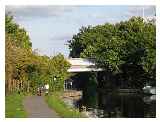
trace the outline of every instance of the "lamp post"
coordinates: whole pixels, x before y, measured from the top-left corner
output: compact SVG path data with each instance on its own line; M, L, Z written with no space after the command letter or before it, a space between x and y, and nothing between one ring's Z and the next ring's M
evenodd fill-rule
M54 83L55 85L56 80L56 76L55 75L53 79ZM56 84L54 88L56 91Z

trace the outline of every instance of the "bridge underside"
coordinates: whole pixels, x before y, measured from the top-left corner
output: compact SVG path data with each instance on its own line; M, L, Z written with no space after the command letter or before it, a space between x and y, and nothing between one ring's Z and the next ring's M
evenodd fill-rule
M93 78L93 75L99 83L98 84L100 85L103 77L100 75L103 74L104 71L100 70L94 70L96 71L91 70L87 70L83 71L76 70L76 72L74 69L74 73L73 71L70 73L73 73L73 77L72 75L69 79L67 79L65 80L64 89L67 90L79 90L77 91L81 90L80 91L84 89L86 87L88 87L89 83L93 81L90 80Z

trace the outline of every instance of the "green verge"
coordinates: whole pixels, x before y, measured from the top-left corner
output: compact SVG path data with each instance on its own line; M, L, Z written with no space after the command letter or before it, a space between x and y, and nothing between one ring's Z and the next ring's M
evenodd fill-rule
M22 118L27 117L27 113L25 112L23 104L23 100L25 96L23 94L19 94L16 93L8 95L5 97L5 117L8 118Z
M49 107L53 109L54 109L55 113L56 111L57 113L60 117L67 118L84 118L85 116L76 109L70 107L66 105L62 99L60 97L61 93L57 92L51 95L46 96L46 101Z

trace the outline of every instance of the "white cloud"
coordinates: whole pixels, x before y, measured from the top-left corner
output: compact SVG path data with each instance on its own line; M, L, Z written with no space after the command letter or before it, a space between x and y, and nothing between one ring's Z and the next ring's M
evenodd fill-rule
M6 6L6 13L10 12L8 13L10 13L14 16L19 19L27 18L38 17L49 17L62 15L63 13L70 12L77 8L77 7L72 6L66 7L68 6L51 6L47 5L49 6Z

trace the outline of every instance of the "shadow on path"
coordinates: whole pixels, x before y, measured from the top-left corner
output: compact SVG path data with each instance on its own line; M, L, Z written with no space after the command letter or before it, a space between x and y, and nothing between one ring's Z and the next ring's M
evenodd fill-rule
M59 117L56 112L49 108L47 104L46 102L45 104L45 100L43 96L27 96L24 100L24 107L26 111L28 114L28 118L57 118Z

